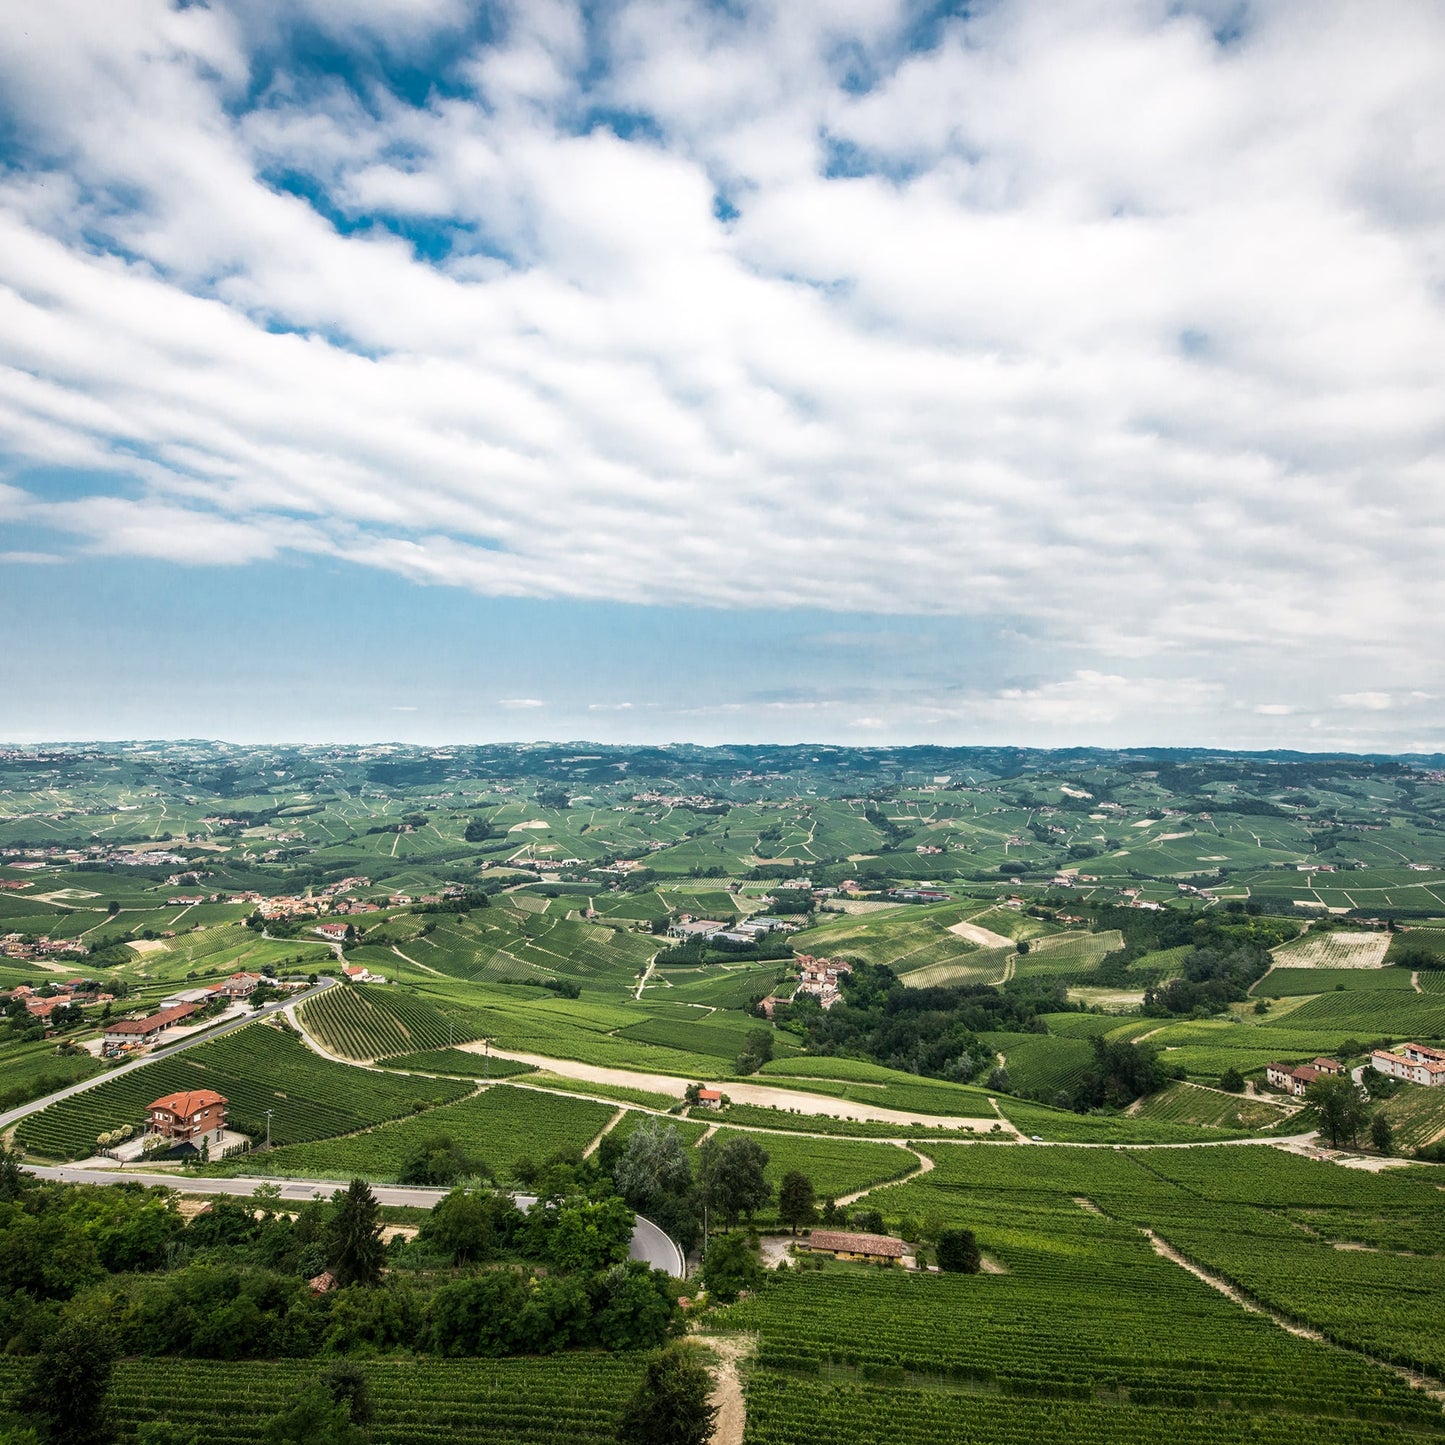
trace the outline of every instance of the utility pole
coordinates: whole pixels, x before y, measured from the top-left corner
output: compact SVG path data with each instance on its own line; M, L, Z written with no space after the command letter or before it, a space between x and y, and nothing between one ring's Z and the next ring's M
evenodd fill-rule
M266 1115L266 1147L268 1151L271 1146L271 1123L273 1110L269 1108L265 1111Z

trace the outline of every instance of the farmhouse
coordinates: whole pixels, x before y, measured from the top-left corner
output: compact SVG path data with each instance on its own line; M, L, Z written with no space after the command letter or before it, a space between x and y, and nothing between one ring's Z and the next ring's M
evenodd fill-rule
M838 1259L863 1261L884 1264L891 1264L909 1253L909 1246L902 1240L882 1235L821 1230L814 1230L808 1237L799 1241L797 1247L814 1252L831 1252Z
M151 1103L147 1111L151 1133L176 1142L186 1142L214 1129L218 1134L225 1129L227 1099L212 1090L198 1089L169 1094Z
M1394 1052L1378 1049L1372 1053L1371 1062L1373 1070L1387 1076L1429 1087L1445 1087L1445 1051L1439 1050L1413 1043L1398 1045Z
M698 1091L697 1102L699 1107L718 1109L722 1107L723 1095L721 1090L710 1088L703 1088Z
M349 965L342 966L342 973L348 981L355 983L384 983L388 980L384 976L371 973L367 968L361 965Z
M215 994L223 994L229 998L235 999L248 997L263 981L263 975L243 972L239 972L230 976L219 984L212 987L211 992Z
M1295 1097L1303 1097L1308 1087L1312 1083L1326 1071L1314 1065L1293 1066L1285 1063L1270 1063L1266 1069L1266 1080L1271 1086L1281 1089Z
M103 1042L106 1049L150 1044L163 1032L196 1012L196 1005L187 1003L175 1005L143 1019L123 1020L107 1023L104 1030Z
M316 925L311 931L329 941L338 942L344 942L353 925L337 922L327 922Z

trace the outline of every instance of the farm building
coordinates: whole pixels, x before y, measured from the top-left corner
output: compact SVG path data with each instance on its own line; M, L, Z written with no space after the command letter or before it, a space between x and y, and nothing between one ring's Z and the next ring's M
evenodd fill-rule
M1429 1087L1445 1087L1445 1051L1435 1049L1413 1043L1405 1043L1390 1052L1379 1048L1372 1053L1371 1062L1373 1070L1387 1076Z
M903 1241L889 1236L822 1230L815 1230L807 1237L797 1242L798 1248L815 1252L829 1252L839 1259L891 1264L909 1253L909 1246Z
M329 941L336 942L344 942L348 934L352 929L353 925L337 922L327 922L316 925L311 931Z
M212 1130L218 1134L225 1129L227 1098L213 1091L201 1089L172 1093L152 1102L147 1109L150 1132L178 1143L191 1141Z
M106 1024L103 1039L105 1049L151 1043L165 1030L181 1022L196 1012L196 1005L187 1003L164 1009L146 1018L115 1021Z
M700 1089L697 1096L697 1106L717 1109L722 1107L723 1101L723 1095L721 1090L709 1088Z
M1303 1097L1309 1085L1327 1071L1313 1065L1305 1065L1295 1066L1283 1063L1270 1063L1266 1069L1266 1080L1271 1086L1281 1089L1295 1097Z
M726 924L713 920L695 920L685 915L678 921L670 925L667 931L669 936L684 940L699 938L706 939L725 930Z
M230 976L220 984L213 987L212 992L218 994L223 993L231 999L248 997L264 980L262 975L244 972L239 972Z

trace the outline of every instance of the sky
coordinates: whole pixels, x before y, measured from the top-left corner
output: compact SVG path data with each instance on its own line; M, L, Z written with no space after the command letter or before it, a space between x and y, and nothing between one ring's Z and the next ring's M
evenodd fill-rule
M532 0L482 5L456 0L46 0L0 31L0 742L189 735L248 741L810 741L1222 746L1391 751L1445 750L1445 11L1433 0L777 0Z

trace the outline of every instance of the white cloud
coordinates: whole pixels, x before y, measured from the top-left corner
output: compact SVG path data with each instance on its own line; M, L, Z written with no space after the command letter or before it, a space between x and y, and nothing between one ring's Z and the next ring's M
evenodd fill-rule
M1004 723L1148 719L1281 690L1298 713L1329 702L1341 664L1362 684L1337 705L1362 715L1443 679L1445 588L1432 562L1445 538L1445 465L1437 430L1445 339L1445 13L1422 0L1381 7L1296 0L1250 9L1242 36L1222 48L1198 8L1119 0L1078 7L1008 0L944 24L931 50L907 53L903 5L698 7L687 0L631 0L584 21L572 3L512 4L501 43L456 40L445 88L412 105L380 86L300 75L286 56L287 7L126 0L106 10L59 0L0 32L0 94L29 162L0 178L0 441L16 485L26 465L84 469L107 495L58 501L0 486L0 513L73 536L82 551L240 564L299 550L493 595L978 616L1056 650L1055 681L940 701ZM346 48L412 62L468 31L457 0L307 0L307 14ZM648 118L630 138L577 123L590 109ZM455 242L439 262L395 232ZM301 176L319 208L276 183ZM876 83L844 86L848 62Z
M498 706L509 709L532 709L541 708L547 705L544 700L532 698L507 698L498 700Z
M1261 704L1255 706L1254 711L1257 715L1282 717L1292 715L1296 710L1288 704Z

